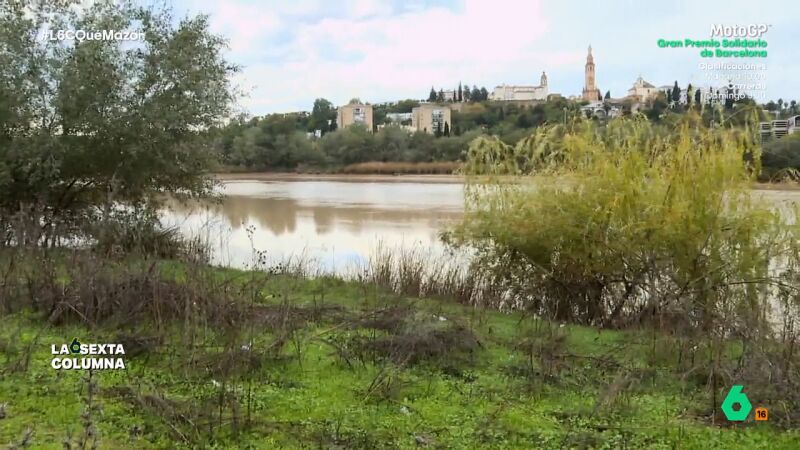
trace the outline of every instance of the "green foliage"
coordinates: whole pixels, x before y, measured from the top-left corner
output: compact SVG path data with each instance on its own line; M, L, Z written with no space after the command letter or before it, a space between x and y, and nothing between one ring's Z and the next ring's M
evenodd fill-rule
M420 102L412 99L407 99L394 102L377 104L373 105L373 122L376 126L383 124L391 124L391 121L387 120L387 114L392 113L411 113L413 108L419 106ZM410 125L409 121L406 125Z
M795 449L799 433L750 420L743 426L716 426L694 412L711 401L703 387L672 371L676 350L664 354L670 365L647 367L651 338L645 333L557 325L528 317L428 299L410 299L387 294L373 286L327 278L301 279L219 269L197 272L185 264L102 264L122 288L114 294L131 297L131 307L141 300L125 292L142 283L148 300L169 307L172 295L179 301L154 317L163 318L166 312L187 317L157 327L143 319L118 323L107 319L89 327L80 318L54 326L38 315L22 312L0 317L0 395L4 413L0 420L0 443L17 443L28 427L35 427L30 448L60 449L83 432L82 413L86 405L84 372L51 370L49 346L78 336L96 342L124 343L126 371L97 371L92 375L98 387L93 400L101 414L93 414L94 436L100 448L400 448L483 448L516 449L572 447L649 449L731 447ZM745 390L755 406L766 404L746 385ZM769 403L771 424L781 409ZM78 278L60 284L71 291ZM669 343L671 337L658 335L658 342Z
M490 134L499 136L503 141L509 144L514 144L521 138L529 134L532 129L545 124L551 124L562 123L580 113L580 104L563 98L557 98L533 105L521 105L513 103L499 102L483 102L466 105L453 115L453 127L463 131L478 129L486 129Z
M471 138L487 133L498 135L505 143L513 144L527 136L533 128L548 123L560 123L579 114L581 104L561 98L533 105L522 105L503 102L473 101L452 112L452 121L433 133L411 133L386 120L388 113L408 113L420 103L411 99L390 103L373 105L373 121L376 126L375 134L363 133L358 127L325 133L322 139L309 139L303 143L299 131L318 129L325 120L319 118L336 114L327 109L329 104L326 100L318 98L310 115L303 113L273 114L249 120L239 119L218 131L216 147L220 159L225 166L257 170L292 170L298 167L324 168L366 162L409 162L462 161ZM280 146L281 142L291 142L290 146Z
M769 270L770 264L795 238L784 217L750 197L750 183L760 168L747 161L758 161L758 146L751 135L744 130L709 129L683 122L676 130L655 126L641 117L612 120L605 128L582 120L565 126L543 127L513 147L492 138L477 139L470 147L464 172L477 176L468 186L467 215L456 236L458 241L478 248L479 264L491 274L493 281L509 291L504 303L532 310L550 318L611 326L656 318L671 328L711 330L728 329L757 334L766 331L763 319L767 301L766 286L779 282L779 275Z
M363 127L353 126L327 133L320 139L308 138L304 132L306 116L299 114L273 114L247 122L234 122L218 133L216 146L221 160L225 165L258 170L293 170L299 167L324 168L367 162L411 162L456 161L462 160L470 140L483 132L478 130L457 135L448 125L439 136L420 132L414 133L395 125L386 125L373 134ZM416 101L401 101L394 105L380 108L381 114L385 116L386 112L404 112L415 106Z
M118 202L134 205L156 202L163 191L186 195L202 195L210 191L211 181L205 176L214 158L199 131L219 125L228 114L234 97L228 78L236 69L223 59L224 39L210 33L207 16L188 17L176 23L168 11L141 8L110 1L93 2L90 7L75 9L62 2L34 2L5 2L0 8L0 128L0 218L25 217L29 228L16 227L16 242L37 242L56 228L68 229L81 220L94 218L101 209L106 218L111 205ZM56 29L136 29L144 32L145 41L128 44L114 40L57 41L38 38L40 32Z
M309 118L308 131L313 132L316 130L320 130L324 133L335 128L336 116L337 116L336 109L331 102L323 98L317 98L314 103L311 114Z
M796 133L779 139L774 139L767 142L763 145L762 162L766 178L783 177L788 177L796 181L800 180L800 177L796 175L800 172L800 133Z
M355 125L328 134L320 141L320 146L325 154L334 161L338 161L344 164L350 164L365 161L370 159L374 140L374 135L363 126Z
M307 137L304 132L288 130L276 133L269 130L269 126L265 123L260 126L249 127L243 130L241 134L233 140L230 153L226 155L228 160L239 165L262 170L268 168L293 168L301 163L311 164L320 163L324 160L323 156Z

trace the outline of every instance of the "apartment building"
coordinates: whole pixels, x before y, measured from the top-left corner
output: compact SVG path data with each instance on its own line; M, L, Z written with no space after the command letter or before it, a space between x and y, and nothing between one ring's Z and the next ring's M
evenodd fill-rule
M412 128L416 131L422 131L428 133L435 134L437 130L442 133L452 128L451 117L451 110L449 106L430 103L424 103L419 106L412 109L411 117L412 123Z
M341 129L354 124L360 124L366 127L371 133L373 130L373 109L372 105L357 103L352 103L350 104L339 107L337 113L337 128Z

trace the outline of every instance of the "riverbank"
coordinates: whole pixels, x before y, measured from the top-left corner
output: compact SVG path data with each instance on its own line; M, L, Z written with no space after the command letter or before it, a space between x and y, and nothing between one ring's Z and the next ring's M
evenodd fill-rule
M213 175L219 181L328 181L351 182L394 182L417 183L449 183L454 184L463 183L467 180L463 175L451 174L400 174L396 175L378 174L348 174L342 173L320 174L306 174L290 172L233 172L229 173L217 173ZM800 191L800 183L769 183L757 182L752 184L754 190L787 191Z
M218 173L213 176L220 181L326 181L349 182L363 182L367 183L376 182L425 183L445 183L456 184L465 182L464 177L459 175L427 174L404 174L400 175L362 174L304 174L280 172L243 172L241 173Z
M545 322L524 315L464 306L444 298L422 298L395 294L371 282L348 282L328 277L309 279L290 274L248 272L168 262L151 262L84 268L94 290L82 291L82 269L61 275L63 297L53 299L57 308L38 311L25 308L0 317L0 443L17 444L24 440L34 448L54 449L95 440L100 448L189 448L212 445L221 448L622 448L793 448L800 435L774 428L780 405L765 404L750 385L745 388L754 406L770 406L772 422L747 422L734 425L723 418L717 403L729 386L709 393L705 371L688 363L709 358L702 342L687 346L682 338L645 330L615 331ZM125 371L53 370L51 345L69 344L76 337L82 342L125 344ZM106 293L96 305L82 297L98 290ZM724 358L734 363L741 350L734 344Z
M760 190L785 191L800 191L800 183L789 182L771 183L765 183L759 182L753 184L753 189Z

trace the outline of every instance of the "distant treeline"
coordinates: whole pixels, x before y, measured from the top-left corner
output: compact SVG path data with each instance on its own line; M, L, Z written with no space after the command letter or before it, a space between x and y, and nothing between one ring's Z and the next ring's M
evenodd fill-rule
M444 132L437 135L420 132L410 132L401 127L410 123L391 121L386 115L393 113L409 113L420 102L413 100L404 100L396 103L373 105L373 131L357 126L336 130L336 110L328 100L318 98L311 113L271 114L267 116L238 120L221 130L216 146L220 161L227 169L272 170L301 170L309 168L330 169L363 162L410 162L463 161L469 141L480 135L487 134L496 135L508 143L513 143L526 136L536 127L545 123L558 123L580 114L580 103L563 98L534 105L505 104L487 101L464 104L460 111L452 111L452 124ZM321 133L321 137L317 138L315 132Z
M410 99L393 103L373 105L374 130L356 126L336 130L336 109L327 99L317 99L310 113L283 113L235 121L220 131L215 146L223 171L249 170L266 171L339 171L349 165L373 162L419 163L464 161L469 143L479 135L495 135L508 144L513 144L528 136L540 125L562 123L588 114L581 109L584 103L563 98L554 98L548 101L531 105L508 102L480 101L460 104L452 113L452 124L441 133L410 132L402 126L411 124L409 120L395 122L391 120L393 113L410 113L420 102ZM706 126L742 127L749 121L772 120L762 107L749 98L711 105L693 102L688 105L672 101L662 93L637 109L653 123L673 128L687 113L695 116L697 123ZM764 179L800 170L800 138L785 139L764 143L763 150ZM623 102L620 114L628 115L636 111L635 105ZM442 166L435 171L440 173L450 166ZM362 171L375 166L359 166ZM607 102L605 108L610 111L611 105ZM404 165L411 172L419 171Z

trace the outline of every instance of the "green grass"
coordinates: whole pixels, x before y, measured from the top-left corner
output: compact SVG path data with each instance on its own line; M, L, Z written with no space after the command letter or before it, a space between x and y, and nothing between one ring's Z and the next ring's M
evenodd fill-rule
M328 278L304 280L278 275L267 280L255 299L261 305L289 304L320 312L302 323L276 354L261 351L275 341L276 329L262 325L244 333L259 361L259 366L245 373L217 375L227 337L215 328L193 330L202 338L190 346L186 331L178 325L163 331L165 342L147 353L126 357L127 371L96 372L98 411L93 414L101 448L411 448L797 448L800 433L776 430L768 423L749 421L742 424L710 423L711 402L704 388L670 367L675 355L653 343L652 333L609 331L544 323L516 314L472 309L441 300L400 298L370 287ZM17 442L29 426L33 428L32 448L61 449L68 434L75 439L83 433L81 418L86 388L85 373L50 369L50 344L68 343L76 335L86 342L114 342L120 333L153 334L147 327L125 330L100 328L91 330L75 325L51 327L31 312L0 317L0 404L5 403L5 417L0 420L0 446ZM353 350L356 342L373 342L394 335L450 329L455 323L475 334L481 345L474 350L446 352L415 364L394 364L353 351L348 362L325 340ZM379 330L365 326L362 319L397 304L408 306L402 332ZM238 411L234 414L227 403L219 420L219 398L224 391L237 397ZM28 346L31 350L27 370L10 370L25 355ZM536 348L533 365L523 344L529 338ZM252 275L225 270L218 276L247 278ZM552 346L555 356L549 363L538 356ZM369 392L376 379L385 380L384 388ZM251 406L251 426L244 426L248 402ZM180 279L180 268L170 267L169 276Z

